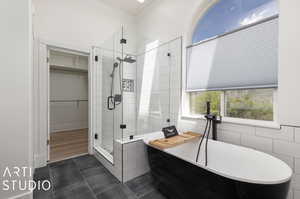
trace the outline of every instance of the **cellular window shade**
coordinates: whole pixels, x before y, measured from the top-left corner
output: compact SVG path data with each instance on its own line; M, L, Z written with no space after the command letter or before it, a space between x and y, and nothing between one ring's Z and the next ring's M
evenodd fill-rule
M268 88L277 87L278 81L278 17L270 20L215 38L192 46L187 48L187 79L186 90L191 92L193 91L216 90L241 89L246 88Z

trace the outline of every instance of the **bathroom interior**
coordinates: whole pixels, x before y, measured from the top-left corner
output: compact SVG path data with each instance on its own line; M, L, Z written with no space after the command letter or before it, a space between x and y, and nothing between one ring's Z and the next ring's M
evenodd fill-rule
M4 92L3 108L7 122L3 124L4 130L0 144L2 164L0 170L3 177L3 187L0 191L0 198L63 199L73 198L88 199L182 199L190 198L217 199L300 199L300 113L297 109L300 98L298 87L300 83L299 75L300 28L295 25L295 19L299 18L300 2L277 0L76 0L26 0L22 2L15 0L5 0L1 14L5 29L1 41L5 50L11 54L2 59L8 67L0 78L6 81L16 81ZM16 166L33 168L32 174L13 177L20 181L49 182L49 189L8 189L12 176L6 176L5 170ZM23 55L16 59L16 52ZM20 115L12 114L18 111Z

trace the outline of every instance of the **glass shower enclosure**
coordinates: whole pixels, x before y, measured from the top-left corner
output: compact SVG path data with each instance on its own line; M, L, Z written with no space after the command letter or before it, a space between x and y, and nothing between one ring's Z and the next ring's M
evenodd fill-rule
M149 133L159 131L165 126L176 125L180 109L181 89L181 57L182 39L178 38L162 44L158 41L153 41L145 44L143 48L143 53L135 54L135 38L123 29L116 33L110 39L100 47L94 47L92 57L94 61L90 75L92 77L91 86L91 128L94 135L94 149L112 163L114 162L114 152L116 148L116 141L123 143L132 141L141 134Z
M124 132L135 131L135 124L127 121L136 121L135 114L135 97L136 57L133 53L129 53L131 44L130 43L130 39L126 35L123 27L119 32L115 33L113 37L99 47L93 47L93 54L92 56L94 61L91 72L92 79L91 84L91 100L92 98L91 107L91 125L94 136L94 149L102 155L113 164L115 140L122 140ZM124 112L128 112L132 113L130 117L124 118Z

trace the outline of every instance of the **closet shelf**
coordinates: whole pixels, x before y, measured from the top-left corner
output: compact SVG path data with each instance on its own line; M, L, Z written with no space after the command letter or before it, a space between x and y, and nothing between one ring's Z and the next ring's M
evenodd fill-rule
M73 66L57 65L55 65L51 64L50 67L50 69L55 70L65 71L72 72L87 73L88 73L88 69L78 68L77 68Z

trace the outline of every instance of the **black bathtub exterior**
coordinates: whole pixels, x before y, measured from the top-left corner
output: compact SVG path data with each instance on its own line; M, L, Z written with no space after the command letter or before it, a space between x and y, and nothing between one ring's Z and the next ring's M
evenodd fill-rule
M176 157L154 148L147 146L150 168L158 189L169 199L287 199L290 181L280 184L268 185L247 183L234 180L220 176ZM252 166L256 166L254 162Z

